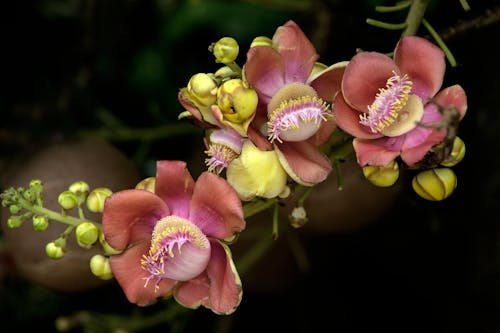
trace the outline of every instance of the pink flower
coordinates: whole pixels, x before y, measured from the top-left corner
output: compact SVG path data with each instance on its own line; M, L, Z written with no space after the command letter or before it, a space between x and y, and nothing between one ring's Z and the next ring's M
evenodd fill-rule
M195 308L202 305L219 314L228 314L233 312L240 303L242 294L241 282L233 262L230 250L221 240L228 239L245 228L245 224L241 202L233 188L222 178L210 172L203 172L195 183L186 167L186 163L181 161L158 161L154 193L140 189L133 189L116 192L106 200L102 220L105 239L114 248L123 252L110 258L111 269L130 302L143 306L156 302L157 298L173 295L177 302L189 308Z
M323 181L331 170L331 162L317 147L326 142L336 127L330 105L339 90L345 63L340 63L328 67L317 62L319 56L314 47L295 22L289 21L284 25L278 28L268 45L260 45L251 47L247 54L247 61L244 66L245 77L258 94L259 100L258 108L252 125L272 142L279 155L281 163L291 178L303 185L312 185ZM262 147L252 135L254 133L249 131L249 136L258 146Z
M465 114L467 108L466 95L462 88L458 85L451 86L439 92L442 85L446 66L443 52L440 48L423 38L414 36L401 38L395 49L393 59L376 52L365 52L355 55L346 67L342 83L342 93L337 95L334 102L334 115L339 127L355 137L353 144L360 165L384 166L399 156L410 167L421 161L432 147L442 142L446 135L446 128L431 128L442 120L442 115L437 106L445 108L452 106L457 107L461 119Z

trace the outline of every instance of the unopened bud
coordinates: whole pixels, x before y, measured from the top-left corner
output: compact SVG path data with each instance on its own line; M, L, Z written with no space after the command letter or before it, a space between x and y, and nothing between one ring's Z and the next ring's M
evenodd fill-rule
M110 246L106 241L104 236L104 232L103 234L101 230L98 237L99 241L103 249L105 254L110 255L118 254L122 252L122 251L117 250Z
M242 79L232 79L223 83L219 88L217 92L217 102L224 118L233 123L240 124L252 116L256 110L258 101L258 96L254 89L250 88Z
M306 224L308 220L307 214L305 208L302 206L296 206L292 211L289 217L291 224L294 228L299 228Z
M11 205L10 207L9 205L9 210L11 214L17 214L21 209L22 208L16 205Z
M203 107L207 107L213 105L216 101L216 96L218 87L215 81L208 74L202 73L198 73L193 75L189 81L187 87L187 91L191 100L199 106Z
M98 239L99 231L93 223L89 222L83 222L77 226L75 233L76 239L78 244L83 248L89 249Z
M23 198L28 201L32 203L34 202L36 198L36 194L34 190L30 188L23 191Z
M388 187L393 185L397 180L399 176L399 168L397 162L394 160L385 166L373 166L369 165L363 167L363 173L366 179L370 181L374 185L380 187Z
M450 154L441 164L442 166L451 167L455 165L461 161L464 158L466 150L464 141L457 136L454 139L451 153Z
M148 177L139 182L135 187L135 189L141 189L146 190L150 192L154 193L155 187L155 177Z
M90 260L90 268L93 274L101 279L106 280L113 278L113 274L109 263L109 258L99 254L93 256Z
M443 200L451 195L457 185L457 178L454 172L449 168L436 168L424 171L417 174L412 181L412 186L415 192L420 196L425 199L433 201L439 201Z
M19 228L22 224L23 220L20 216L16 216L14 215L15 216L10 216L7 220L7 226L12 229Z
M49 225L49 222L47 217L45 216L34 215L32 219L33 227L35 231L45 231Z
M102 213L104 208L104 203L107 198L112 194L112 192L109 188L101 187L100 188L96 188L90 192L86 200L86 204L88 209L93 212L96 213Z
M68 190L59 194L58 198L58 202L62 208L66 209L67 210L74 208L77 204L77 199L75 193L72 192Z
M269 38L264 36L260 36L255 38L254 38L250 46L251 48L257 46L272 46L272 40Z
M216 59L216 62L226 64L233 62L237 57L239 53L239 46L237 42L234 38L230 37L223 37L213 45L213 53Z
M77 194L77 195L81 193L83 194L87 194L89 191L89 186L86 182L82 181L76 181L70 185L68 189L75 194Z
M56 260L63 258L64 254L64 249L60 246L55 243L57 242L51 242L47 244L45 248L46 253L49 258Z

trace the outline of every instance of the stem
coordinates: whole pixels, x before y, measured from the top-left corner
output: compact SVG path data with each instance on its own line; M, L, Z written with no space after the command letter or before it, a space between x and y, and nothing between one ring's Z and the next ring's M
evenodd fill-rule
M275 201L273 213L273 225L272 232L273 238L275 241L278 237L278 233L279 233L278 229L279 215L279 203L276 201Z
M444 52L446 57L450 63L452 67L456 67L457 64L455 59L452 53L439 35L425 18L422 18L422 23L424 26L429 32L436 42Z
M411 1L403 1L393 6L376 6L375 9L378 12L384 13L385 12L393 12L402 10L409 7L411 5Z
M390 30L401 30L406 28L408 24L405 22L396 24L384 22L372 19L367 17L366 22L366 23L376 27L382 28Z
M412 2L412 3L406 19L407 26L405 30L403 31L402 36L407 36L416 35L425 13L429 0L416 0Z
M244 205L243 209L245 218L248 218L260 212L265 210L271 206L277 201L275 200L267 200L255 199L257 200L248 203Z
M297 206L303 206L303 205L305 201L312 191L313 189L313 187L308 187L301 195L297 201Z

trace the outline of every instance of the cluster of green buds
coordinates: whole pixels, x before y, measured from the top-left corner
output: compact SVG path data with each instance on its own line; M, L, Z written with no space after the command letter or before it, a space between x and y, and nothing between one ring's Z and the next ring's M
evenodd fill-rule
M104 208L104 201L113 193L109 188L101 187L96 188L91 191L89 185L83 181L77 181L73 183L65 190L58 195L57 200L60 207L60 212L45 208L42 194L43 190L43 182L37 179L31 181L28 188L19 187L6 189L0 196L2 206L8 208L11 214L7 220L7 227L12 228L19 228L26 220L31 219L35 231L45 231L53 220L67 225L66 229L60 234L58 238L46 244L45 251L48 257L55 260L62 259L67 251L66 245L68 238L73 232L77 243L82 249L89 249L98 243L102 246L104 256L118 253L105 242L100 223L91 221L85 217L86 211L94 213L102 213ZM93 257L90 264L91 271L97 276L103 279L108 279L112 277L108 260L100 260ZM77 216L72 215L73 210L77 210Z

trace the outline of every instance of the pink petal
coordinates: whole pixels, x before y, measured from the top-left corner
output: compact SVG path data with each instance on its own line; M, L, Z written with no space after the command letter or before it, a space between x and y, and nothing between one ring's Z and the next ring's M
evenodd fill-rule
M385 87L388 79L393 75L393 71L398 71L397 67L392 59L380 53L374 52L363 52L354 56L350 61L345 70L342 83L342 91L344 98L349 105L362 112L367 112L367 107L372 104L379 89Z
M258 92L259 100L261 99L267 104L278 89L284 85L284 75L285 69L282 57L276 50L269 46L257 46L249 49L247 53L247 61L244 66L245 75L250 85Z
M410 167L417 163L421 161L430 149L435 145L441 143L446 133L443 129L442 131L431 130L430 134L425 141L421 144L417 146L403 149L401 153L401 157L406 164Z
M356 152L358 164L362 166L368 165L379 166L385 166L399 155L399 149L390 150L386 146L387 142L388 141L384 138L373 140L361 140L357 138L353 140L353 146Z
M242 204L235 190L222 178L210 172L203 172L195 183L192 199L189 219L201 229L205 235L220 239L224 239L242 231L245 227Z
M333 109L335 120L338 126L343 130L353 136L363 139L370 139L382 137L383 135L379 133L374 133L367 127L359 123L361 122L359 117L361 113L355 110L348 105L341 94L338 94L335 100L333 105Z
M102 217L102 225L106 241L114 248L118 250L123 250L129 245L138 241L149 240L153 229L156 222L163 217L170 215L169 209L163 200L149 191L132 189L134 190L128 190L120 191L113 194L105 201L105 205Z
M464 90L461 86L457 84L446 88L441 91L434 97L434 101L438 104L445 108L451 106L455 106L459 110L460 114L460 119L463 118L467 110L467 98Z
M165 161L157 161L157 170L155 192L158 196L164 200L170 209L171 215L175 215L183 218L187 218L189 213L189 205L194 185L194 181L186 167L186 162L182 161Z
M333 102L334 99L337 93L340 92L341 88L342 77L347 63L341 63L329 67L318 76L313 79L310 84L316 91L319 97L328 102Z
M322 123L321 126L314 136L308 140L316 146L326 143L330 138L332 134L336 129L337 125L334 119L330 118Z
M147 240L136 244L121 254L110 256L110 263L112 271L116 279L122 288L128 300L132 303L142 306L146 306L155 303L159 297L165 297L169 295L176 281L168 279L163 279L158 286L160 288L155 291L155 281L151 281L145 288L145 280L148 276L147 272L142 269L141 262L142 255L148 253L150 242Z
M278 27L273 37L273 43L283 58L285 66L285 83L298 82L306 82L307 79L313 68L314 64L319 57L313 45L296 23L290 20L285 25Z
M325 180L331 171L332 168L330 160L313 144L308 141L301 141L299 142L292 142L276 143L276 150L281 163L283 167L291 177L293 179L300 184L310 186L321 182Z
M241 281L233 262L230 250L227 246L217 241L212 240L212 256L207 268L206 273L195 279L182 284L174 292L174 296L179 303L191 308L195 308L201 305L211 309L218 314L229 314L233 313L241 302L242 294L242 290Z
M443 51L436 45L421 37L413 36L408 36L402 38L398 43L394 52L394 60L399 67L402 73L406 73L413 82L412 93L420 96L425 103L428 98L434 96L442 86L446 65Z

